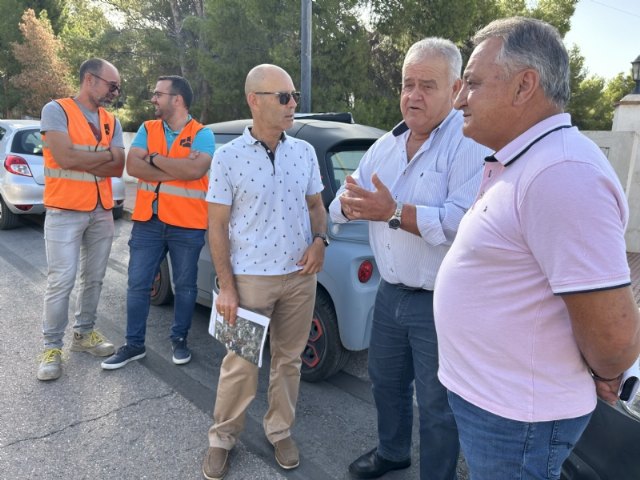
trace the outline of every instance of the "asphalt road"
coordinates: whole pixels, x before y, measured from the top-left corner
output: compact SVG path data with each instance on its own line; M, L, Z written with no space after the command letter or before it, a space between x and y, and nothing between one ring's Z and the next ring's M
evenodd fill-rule
M46 282L46 262L41 220L30 219L20 229L0 232L0 361L0 479L201 479L201 462L207 447L207 435L224 348L206 333L210 310L197 306L188 343L193 351L193 362L183 366L173 366L168 338L173 306L152 307L147 328L147 357L120 370L106 372L99 367L100 360L87 354L68 351L70 325L65 336L67 357L62 378L54 382L41 382L36 379L37 357L41 350L41 322L43 295ZM350 478L347 471L348 463L376 444L375 413L366 372L366 351L353 356L345 370L327 381L313 384L302 382L293 435L301 451L301 467L289 472L279 469L273 457L273 449L263 434L261 420L267 408L266 399L268 364L261 369L258 395L248 411L246 429L232 455L228 480L269 479L325 480ZM125 323L126 283L130 222L119 219L99 309L98 328L118 346L122 345ZM387 474L385 480L418 479L417 414L414 423L414 464L407 470ZM460 477L467 478L461 465Z

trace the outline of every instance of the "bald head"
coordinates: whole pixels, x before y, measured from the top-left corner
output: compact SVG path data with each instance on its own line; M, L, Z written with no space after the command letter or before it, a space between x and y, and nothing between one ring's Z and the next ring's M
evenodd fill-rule
M267 85L277 79L285 78L291 81L289 74L285 70L278 66L270 64L261 64L251 69L246 78L245 87L245 94L258 91L263 91Z

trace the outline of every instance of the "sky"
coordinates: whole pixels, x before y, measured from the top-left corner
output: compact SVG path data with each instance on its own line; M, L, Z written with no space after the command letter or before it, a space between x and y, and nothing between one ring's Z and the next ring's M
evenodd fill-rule
M629 73L631 68L631 61L635 60L640 54L640 0L580 0L571 19L571 30L564 36L565 45L569 48L574 44L578 45L590 75L598 75L608 80L614 77L620 72Z

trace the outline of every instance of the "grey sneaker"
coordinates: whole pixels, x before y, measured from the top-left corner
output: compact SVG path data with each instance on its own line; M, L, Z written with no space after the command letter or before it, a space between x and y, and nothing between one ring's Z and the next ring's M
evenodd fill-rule
M58 348L51 348L44 351L39 358L41 362L37 372L37 378L43 381L56 380L62 375L62 351Z
M101 367L106 370L114 370L123 367L130 362L144 358L146 355L146 350L145 346L131 346L126 344L120 347L116 353L101 363Z
M205 456L202 469L204 477L208 480L222 480L224 476L227 472L229 467L229 460L228 462L229 450L218 447L209 447Z
M299 464L299 454L297 446L290 436L274 443L276 462L284 469L291 469L296 468Z
M172 360L174 364L179 365L185 364L191 361L191 352L187 346L187 342L185 338L180 338L176 340L172 340L172 349L173 353Z
M95 330L85 334L74 332L72 343L69 350L76 352L86 352L99 357L111 356L115 351L114 345L109 342L102 334Z

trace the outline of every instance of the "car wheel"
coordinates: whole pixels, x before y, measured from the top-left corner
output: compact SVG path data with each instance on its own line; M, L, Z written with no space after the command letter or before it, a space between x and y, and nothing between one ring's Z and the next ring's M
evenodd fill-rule
M151 304L156 306L168 304L173 300L173 293L171 287L171 282L168 262L166 258L160 264L159 270L154 279L151 292Z
M122 218L123 216L124 207L122 206L114 206L112 210L113 219L116 220Z
M2 197L0 197L0 230L6 230L15 228L19 222L19 216L10 211Z
M308 382L315 382L323 380L336 373L343 368L349 357L349 352L345 350L341 343L335 310L331 300L326 292L318 290L316 296L316 300L310 333L305 349L302 354L301 378Z

